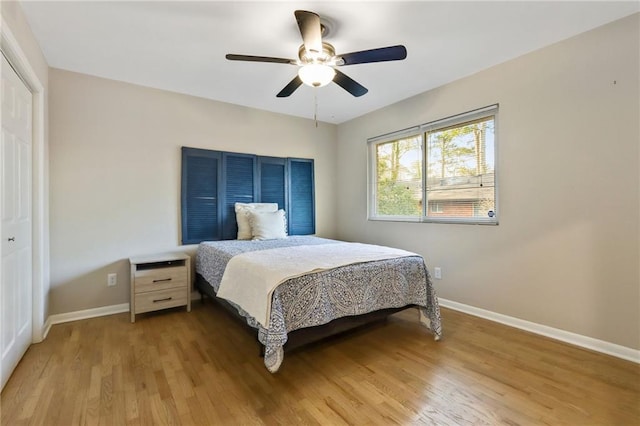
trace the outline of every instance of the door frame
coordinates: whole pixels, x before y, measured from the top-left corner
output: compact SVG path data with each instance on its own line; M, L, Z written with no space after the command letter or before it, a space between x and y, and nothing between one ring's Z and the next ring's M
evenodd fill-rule
M39 343L45 338L48 331L45 327L45 316L48 312L49 272L49 240L48 173L48 153L45 134L46 130L46 95L44 87L6 21L2 19L0 25L0 48L19 76L25 83L32 93L32 223L32 343Z

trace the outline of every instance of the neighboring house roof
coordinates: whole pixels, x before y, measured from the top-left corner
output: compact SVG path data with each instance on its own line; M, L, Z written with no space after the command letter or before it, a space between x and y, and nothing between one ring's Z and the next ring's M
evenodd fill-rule
M494 195L495 176L493 172L476 176L461 176L442 178L431 178L427 180L427 186L429 193L429 201L456 201L471 200L492 199Z

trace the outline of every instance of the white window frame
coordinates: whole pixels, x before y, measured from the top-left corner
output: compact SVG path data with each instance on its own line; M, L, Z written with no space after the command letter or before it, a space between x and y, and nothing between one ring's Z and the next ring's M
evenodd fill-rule
M438 223L480 224L493 225L498 225L499 221L498 172L498 115L499 105L497 104L478 109L395 132L367 139L368 149L368 189L367 193L368 213L368 220L375 221L392 221ZM426 133L491 116L494 117L494 183L494 217L473 217L465 218L440 217L428 216L429 200L426 186L427 170L427 148ZM377 188L377 170L376 147L380 144L420 135L422 142L422 153L423 157L422 186L423 195L421 216L403 216L381 215L376 212Z

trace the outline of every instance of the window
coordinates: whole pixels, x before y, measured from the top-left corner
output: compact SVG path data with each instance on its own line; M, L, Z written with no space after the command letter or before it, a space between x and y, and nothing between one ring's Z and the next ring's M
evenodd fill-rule
M431 213L444 213L443 208L443 203L433 201L429 203Z
M376 211L379 215L390 216L420 217L422 213L422 139L420 135L416 135L400 139L381 143L375 145L376 165Z
M393 220L439 222L480 223L497 224L496 191L496 166L495 162L496 142L495 132L498 109L496 105L369 140L369 160L370 164L369 189L369 218L376 220Z

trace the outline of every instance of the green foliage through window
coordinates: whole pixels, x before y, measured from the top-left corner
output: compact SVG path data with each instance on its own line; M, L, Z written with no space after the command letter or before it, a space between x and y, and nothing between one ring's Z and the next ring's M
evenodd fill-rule
M377 173L377 210L381 215L420 216L422 209L422 139L418 136L376 145Z

